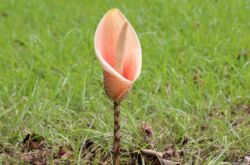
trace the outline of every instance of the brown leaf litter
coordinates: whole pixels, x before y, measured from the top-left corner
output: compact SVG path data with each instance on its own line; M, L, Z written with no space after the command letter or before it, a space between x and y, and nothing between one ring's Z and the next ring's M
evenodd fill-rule
M147 142L151 141L150 140L153 136L153 129L152 128L148 123L144 122L142 125L142 130L144 134L144 137Z
M98 144L93 141L89 139L85 140L82 145L79 151L74 151L73 147L68 144L61 144L56 147L51 148L43 137L35 133L31 133L26 135L22 143L20 150L16 152L12 150L1 149L6 147L0 145L0 150L0 155L8 156L17 159L19 158L22 162L29 164L38 165L45 165L53 163L55 165L65 164L69 165L76 161L76 157L74 157L74 153L77 152L81 153L82 164L91 165L94 163L100 165L107 165L112 164L112 149L105 149L102 145ZM154 144L153 130L149 123L144 122L141 126L146 143L148 143L147 147L139 150L134 149L130 150L121 147L121 156L122 154L121 164L128 165L180 165L184 163L183 157L186 152L184 149L178 150L172 143L163 150L160 151L155 149L158 148ZM242 159L235 163L235 165L240 165L236 163L249 163L250 159L250 155L245 155ZM180 143L182 147L187 144L189 141L188 137L184 137ZM9 163L4 163L7 165Z
M25 162L26 163L28 163L36 165L44 165L48 164L48 158L51 154L51 151L47 149L47 145L45 139L41 136L37 134L33 133L31 134L27 134L24 139L22 143L22 152L20 156L21 160Z
M238 161L233 163L233 165L250 165L250 153L246 154L243 158L242 156L242 159L238 160Z

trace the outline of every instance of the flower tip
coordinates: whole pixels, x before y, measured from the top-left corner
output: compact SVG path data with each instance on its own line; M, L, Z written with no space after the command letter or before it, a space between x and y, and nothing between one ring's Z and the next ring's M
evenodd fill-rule
M107 12L107 16L108 15L115 17L117 16L123 18L123 20L126 20L121 11L117 8L113 8L111 9Z
M113 13L117 13L115 12L120 13L120 10L117 8L113 8L109 10L109 12Z

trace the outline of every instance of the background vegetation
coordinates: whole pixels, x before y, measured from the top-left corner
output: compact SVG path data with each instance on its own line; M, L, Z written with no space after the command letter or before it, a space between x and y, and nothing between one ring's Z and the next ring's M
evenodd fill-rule
M119 8L130 21L138 34L141 42L143 53L143 64L142 73L128 97L122 104L121 116L122 120L122 147L132 150L139 150L147 146L142 134L141 125L144 121L150 124L154 131L153 142L156 150L161 151L168 146L174 146L176 150L185 152L180 159L187 164L194 162L198 164L218 164L222 162L233 162L238 160L250 151L250 20L250 0L188 0L159 0L99 1L77 0L72 1L32 0L1 0L0 5L0 162L7 159L20 160L12 156L3 155L3 149L10 148L14 153L21 152L20 144L28 133L36 133L44 137L51 148L56 151L59 145L66 144L71 146L73 153L72 162L81 164L85 161L80 156L81 145L88 139L105 147L105 151L109 152L112 144L113 128L113 119L112 102L105 96L102 83L102 71L96 58L93 47L93 36L98 23L102 16L111 8ZM183 139L187 141L184 145Z

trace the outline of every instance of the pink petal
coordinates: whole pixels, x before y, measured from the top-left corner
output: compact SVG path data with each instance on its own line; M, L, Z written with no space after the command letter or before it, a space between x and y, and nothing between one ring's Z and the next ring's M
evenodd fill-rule
M136 33L131 25L128 21L118 9L111 9L102 19L99 24L96 31L95 38L95 48L96 54L104 70L104 83L107 95L114 100L121 98L131 88L133 83L139 75L141 70L141 64L142 60L141 55L141 48L139 40Z

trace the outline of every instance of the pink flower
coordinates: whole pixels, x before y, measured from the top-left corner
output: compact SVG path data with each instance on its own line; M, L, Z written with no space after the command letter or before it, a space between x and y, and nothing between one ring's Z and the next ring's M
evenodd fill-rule
M140 42L135 31L132 26L122 13L117 9L112 9L107 12L101 20L98 26L95 34L94 43L96 55L100 62L104 70L104 85L106 94L112 99L116 101L121 100L130 89L131 89L134 82L138 77L141 71L142 56Z

